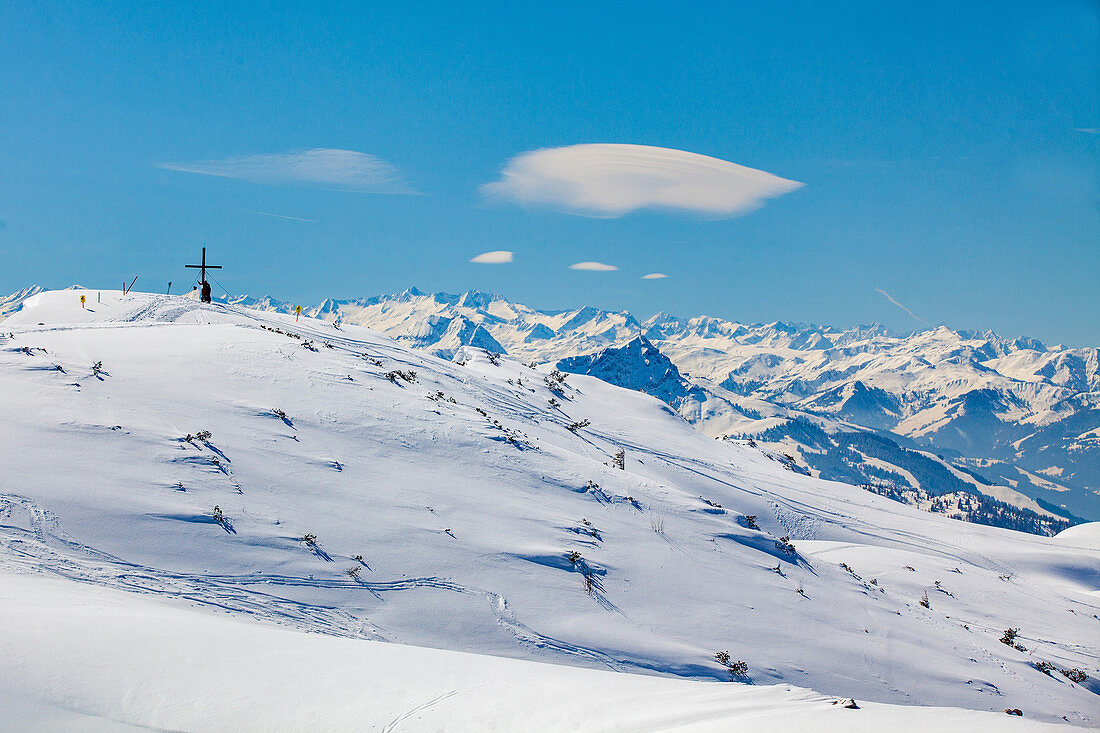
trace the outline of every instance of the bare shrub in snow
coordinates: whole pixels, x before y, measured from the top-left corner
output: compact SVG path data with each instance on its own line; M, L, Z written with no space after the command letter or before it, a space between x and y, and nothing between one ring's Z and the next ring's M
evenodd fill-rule
M589 420L585 419L577 422L574 422L566 426L567 430L574 433L583 428L587 427L591 424Z

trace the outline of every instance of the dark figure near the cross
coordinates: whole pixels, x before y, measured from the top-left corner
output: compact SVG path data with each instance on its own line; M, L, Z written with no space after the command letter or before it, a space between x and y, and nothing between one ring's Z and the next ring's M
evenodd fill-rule
M206 265L206 248L202 247L202 265L187 265L184 267L200 269L200 277L201 289L200 298L201 302L207 303L211 303L211 287L205 276L206 269L221 269L221 266Z

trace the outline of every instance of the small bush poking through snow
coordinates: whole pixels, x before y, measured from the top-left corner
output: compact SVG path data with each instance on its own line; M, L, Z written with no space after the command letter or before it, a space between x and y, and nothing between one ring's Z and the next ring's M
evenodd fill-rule
M784 536L778 539L775 544L777 549L785 553L793 555L797 553L795 547L790 541L789 536Z
M612 467L622 470L625 470L625 449L621 449L614 455L612 463Z
M417 375L415 371L411 370L406 371L398 370L392 370L383 376L396 385L398 378L410 383L415 383L417 380Z
M732 660L728 651L720 651L715 654L715 659L728 671L731 681L735 680L746 675L748 670L747 663L742 660Z
M750 529L759 530L760 528L757 523L757 515L745 515L743 519L746 527Z
M589 420L585 419L577 422L574 422L566 426L567 430L574 433L583 428L587 427L591 424Z
M571 564L575 565L580 562L582 558L581 553L575 550L573 550L568 553L567 558Z
M1082 670L1075 668L1071 669L1060 669L1059 672L1071 681L1080 684L1082 684L1088 680L1089 676Z
M1055 670L1056 668L1054 664L1044 661L1039 661L1034 663L1035 668L1039 671L1046 675L1051 676L1051 672Z
M1020 628L1009 628L1004 631L1002 636L1000 642L1022 652L1026 652L1027 648L1023 646L1016 641Z
M311 547L316 546L317 537L314 534L308 533L302 537L298 540Z
M357 566L354 566L345 571L345 574L354 580L358 581L361 567Z
M550 372L544 379L544 383L549 391L559 396L564 396L564 389L568 386L565 381L566 377L563 373L555 369Z
M930 609L930 602L928 596L926 592L924 592L922 598L919 602L921 606L927 609Z

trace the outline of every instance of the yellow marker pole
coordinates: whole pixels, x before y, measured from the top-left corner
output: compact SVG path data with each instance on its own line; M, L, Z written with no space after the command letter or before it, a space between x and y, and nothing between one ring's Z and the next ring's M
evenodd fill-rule
M296 322L298 322L301 311L301 306L299 305L297 306L296 307Z
M80 297L80 302L83 310L85 307L85 302L86 300L85 295L82 294Z

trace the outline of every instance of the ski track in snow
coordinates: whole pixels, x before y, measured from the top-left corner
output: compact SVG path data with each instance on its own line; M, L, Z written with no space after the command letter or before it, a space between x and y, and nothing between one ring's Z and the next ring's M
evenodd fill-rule
M510 631L519 644L534 651L587 660L618 672L633 665L628 661L616 659L600 651L562 641L536 632L517 618L502 595L486 590L464 586L435 576L383 581L328 579L260 573L241 575L179 573L126 562L82 543L68 535L50 512L19 496L0 493L0 567L25 572L49 572L71 580L111 588L175 598L303 629L337 636L392 641L382 628L337 608L304 603L279 596L276 592L279 588L301 587L362 589L384 600L384 594L424 588L483 597L497 622ZM253 588L259 585L266 586L265 592Z

